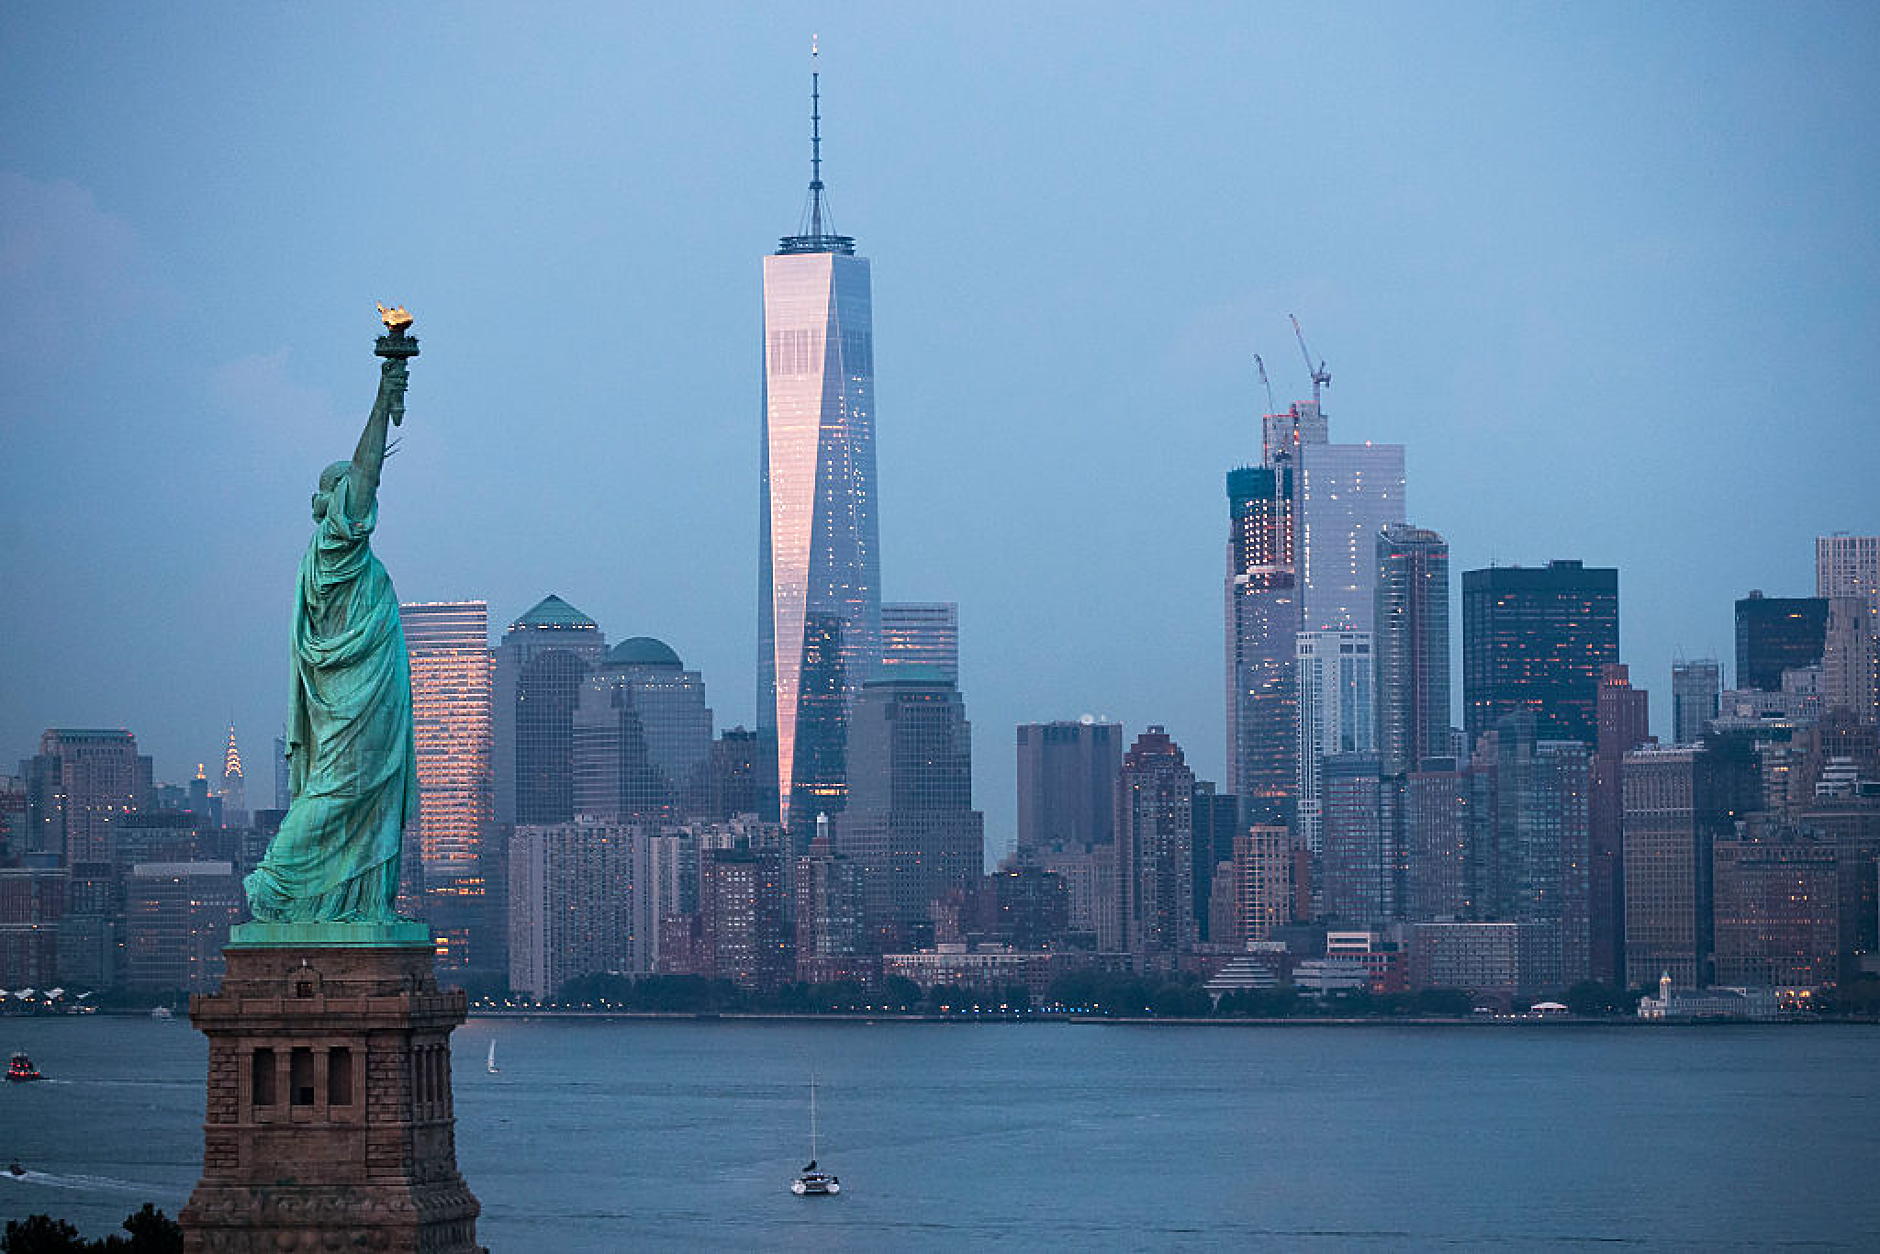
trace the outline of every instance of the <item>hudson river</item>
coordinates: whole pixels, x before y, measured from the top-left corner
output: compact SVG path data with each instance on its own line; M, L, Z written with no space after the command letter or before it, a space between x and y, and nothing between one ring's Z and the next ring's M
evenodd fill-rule
M652 1249L1248 1248L1633 1246L1711 1249L1798 1246L1880 1249L1880 1027L1207 1027L1034 1024L948 1025L474 1019L455 1034L459 1166L484 1207L478 1234L493 1251L591 1252ZM0 1049L26 1048L50 1081L0 1088L0 1166L17 1159L30 1174L0 1178L0 1218L48 1211L100 1236L147 1199L175 1215L198 1175L205 1041L182 1021L92 1017L0 1020ZM840 1198L797 1199L786 1186L808 1157L808 1077L818 1075L822 1167L842 1177ZM492 1039L500 1071L485 1070Z

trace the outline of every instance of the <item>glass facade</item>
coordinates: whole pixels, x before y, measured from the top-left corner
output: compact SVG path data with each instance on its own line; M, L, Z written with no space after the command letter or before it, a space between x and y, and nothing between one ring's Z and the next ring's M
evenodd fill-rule
M1294 474L1287 464L1232 470L1227 477L1230 524L1226 586L1229 791L1239 797L1243 823L1291 826L1296 770L1297 691L1294 640L1300 624L1295 562L1296 547Z
M1376 718L1373 706L1374 667L1371 634L1363 631L1304 631L1295 636L1298 694L1298 775L1296 800L1298 829L1302 843L1315 854L1321 851L1322 784L1325 759L1334 755L1371 754L1374 748Z
M572 817L572 722L581 683L606 652L605 637L594 620L553 594L511 624L496 652L493 746L496 819L500 824L566 822Z
M1380 444L1307 444L1301 444L1297 463L1300 530L1298 566L1301 589L1302 630L1372 630L1377 572L1375 541L1385 526L1405 521L1404 446Z
M952 683L959 683L958 603L884 603L882 607L882 640L881 661L884 666L925 665L934 667Z
M764 259L764 360L758 698L760 729L774 741L783 822L795 825L794 811L813 797L817 810L839 812L846 779L846 711L880 656L881 617L873 399L870 263L841 249L842 236L800 237L828 241L824 252L792 247ZM808 691L813 683L826 690L833 681L840 699Z
M1416 527L1392 525L1381 529L1376 542L1377 578L1373 627L1376 668L1377 749L1384 773L1393 775L1419 770L1426 759L1450 756L1451 672L1449 597L1449 553L1446 541L1436 532Z
M1545 568L1495 567L1465 572L1463 584L1465 729L1470 746L1502 716L1525 711L1536 717L1536 736L1595 743L1598 676L1603 665L1618 661L1618 571L1610 568L1589 568L1574 560L1553 560Z

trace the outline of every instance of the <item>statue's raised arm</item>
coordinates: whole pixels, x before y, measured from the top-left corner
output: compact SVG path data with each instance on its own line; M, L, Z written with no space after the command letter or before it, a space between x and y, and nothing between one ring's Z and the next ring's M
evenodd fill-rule
M351 461L334 463L322 474L311 504L316 528L301 563L293 631L294 676L289 709L288 746L292 803L261 864L245 881L250 908L259 924L399 926L393 905L398 889L403 832L416 818L417 795L408 661L396 592L369 543L377 524L376 498L389 428L402 420L409 359L418 354L409 313L381 308L388 334L379 337L375 351L383 360L377 396Z

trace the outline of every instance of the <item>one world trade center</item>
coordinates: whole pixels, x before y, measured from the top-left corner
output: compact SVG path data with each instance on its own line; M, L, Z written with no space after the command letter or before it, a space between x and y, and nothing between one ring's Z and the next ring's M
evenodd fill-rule
M847 728L854 696L878 665L881 609L874 430L870 268L849 237L832 233L820 173L819 75L812 73L812 175L804 223L763 261L764 365L759 615L758 719L767 744L774 747L781 820L800 837L812 830L818 813L837 814L847 797Z

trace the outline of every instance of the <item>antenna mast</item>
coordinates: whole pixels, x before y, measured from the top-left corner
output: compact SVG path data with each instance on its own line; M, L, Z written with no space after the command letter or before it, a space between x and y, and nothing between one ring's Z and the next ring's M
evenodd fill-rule
M1304 340L1302 330L1296 315L1288 314L1293 326L1313 383L1313 400L1315 405L1320 401L1321 387L1330 385L1332 378L1323 360L1314 369L1311 356Z
M824 186L820 176L819 58L818 36L812 34L812 177L810 188L812 198L810 235L822 236L822 195Z

